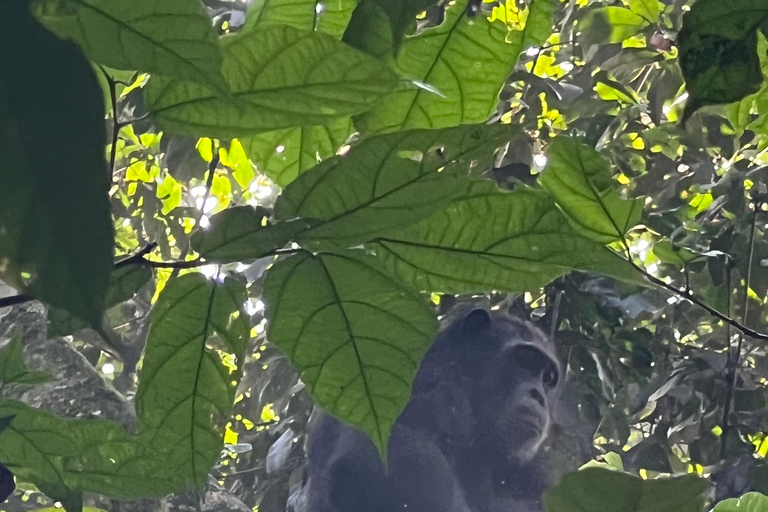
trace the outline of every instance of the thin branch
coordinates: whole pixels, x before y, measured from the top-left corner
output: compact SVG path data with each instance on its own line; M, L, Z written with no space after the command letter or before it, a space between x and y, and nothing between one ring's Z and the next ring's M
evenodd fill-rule
M305 249L299 248L288 248L284 249L278 249L267 254L266 256L285 255L291 255L296 254L304 250Z
M761 340L768 341L768 334L761 333L746 326L731 318L705 303L691 294L684 291L657 278L638 266L633 262L630 261L631 265L646 277L651 282L671 292L680 297L689 301L725 323L732 326L744 334L753 338Z
M740 333L735 350L731 347L730 336L728 340L729 345L728 364L728 387L724 406L721 451L721 458L725 456L726 442L726 436L731 427L729 421L729 417L739 369L744 336ZM749 294L751 283L755 243L755 237L757 221L757 215L761 205L754 202L754 208L750 232L748 261L747 266L747 273L745 281L742 306L742 321L745 325L748 320ZM730 298L731 291L729 278L728 297Z
M142 121L148 119L150 116L150 114L144 114L144 115L123 121L120 126L127 126L136 122Z
M103 66L99 66L108 84L110 94L111 106L113 115L112 138L109 166L110 176L114 174L115 170L116 156L119 133L122 125L119 123L118 116L118 109L116 85L117 84L115 80L106 70Z
M725 254L725 261L724 270L726 282L727 298L727 309L729 316L732 312L731 300L732 290L732 274L733 262L729 256ZM728 384L724 406L723 417L722 415L723 432L721 433L726 434L729 427L729 415L734 388L730 384L730 380L727 380ZM726 378L730 379L731 375L736 376L730 372L733 348L731 344L731 326L727 324L726 331L726 338L728 346L727 369L729 372ZM723 434L720 447L720 458L724 459L726 455L726 438Z
M9 296L0 298L0 308L8 307L16 305L21 304L35 300L36 299L27 295L20 294L20 295Z
M168 268L180 270L199 267L208 264L207 262L198 258L194 260L182 261L155 261L142 258L141 261L136 263L143 266L154 268Z
M768 341L768 334L761 333L750 328L722 313L696 297L692 294L678 288L652 275L635 263L630 259L623 257L617 253L613 253L618 257L627 262L638 272L652 283L674 294L683 299L687 300L727 324L732 326L744 334L753 338L761 340Z
M118 269L127 266L137 264L141 264L145 261L144 257L150 253L156 248L158 244L153 241L135 254L131 256L119 261L114 264L114 269Z
M550 338L554 339L556 334L559 329L559 325L561 320L559 313L559 310L562 298L565 292L561 289L558 289L556 292L555 300L553 308L552 321L550 328Z

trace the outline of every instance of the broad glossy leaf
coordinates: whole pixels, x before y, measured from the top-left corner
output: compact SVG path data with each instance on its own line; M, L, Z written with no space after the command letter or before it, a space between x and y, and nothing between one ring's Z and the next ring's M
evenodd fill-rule
M721 501L714 507L713 512L763 512L768 510L768 497L758 492L749 492L738 498L733 498Z
M249 338L248 318L242 310L247 294L242 285L230 279L220 283L207 280L202 274L194 273L174 279L166 286L156 304L144 355L136 401L141 443L167 460L169 468L186 481L200 486L204 483L209 470L218 458L223 445L224 426L235 397L235 390L240 378L245 346ZM235 366L224 362L233 357Z
M680 54L680 62L689 95L684 114L684 120L701 106L734 102L758 91L763 81L757 49L757 28L768 18L768 5L762 0L744 0L729 2L722 2L715 0L701 0L695 4L683 18L683 27L678 36L678 46Z
M365 140L351 149L348 154L332 158L303 174L283 191L276 204L275 213L280 220L297 217L325 221L302 235L301 242L322 245L348 247L371 239L389 229L407 225L424 218L462 192L463 178L473 169L482 169L484 165L477 163L491 157L495 150L511 139L520 130L506 125L466 126L443 130L417 130L384 135Z
M363 134L380 133L419 128L441 128L459 125L486 122L497 108L499 91L515 66L518 56L524 48L525 35L507 38L507 25L501 20L491 21L485 16L469 16L467 8L469 0L459 0L448 7L442 24L404 41L398 55L396 63L398 69L411 83L402 86L371 111L355 118L355 125ZM541 9L551 12L552 6L548 0L538 0L530 7L533 11ZM535 20L539 14L531 13Z
M23 9L21 2L12 2L0 18L0 175L0 277L17 288L49 304L63 308L94 325L100 325L105 295L112 266L113 235L108 196L110 177L106 167L104 151L106 143L102 94L89 63L73 43L62 41L47 31Z
M541 183L567 215L575 229L586 236L598 241L607 243L623 239L624 235L639 222L642 213L643 203L641 199L625 200L613 189L614 185L608 162L601 157L595 150L575 139L562 136L553 141L547 152L548 164L540 179Z
M269 210L242 206L227 209L212 217L210 227L194 234L191 241L192 248L208 261L222 263L252 260L266 256L283 247L298 234L309 227L309 223L302 220L287 221L269 224Z
M15 332L8 343L0 353L0 381L3 385L8 384L19 384L32 385L41 384L52 380L51 376L44 372L29 370L24 360L22 347L19 333Z
M119 267L111 272L110 283L106 293L105 302L105 309L109 309L130 299L152 278L152 272L149 268L137 265ZM49 331L49 336L64 336L89 326L86 322L71 315L67 310L56 307L52 307L48 309Z
M475 180L468 192L428 218L412 226L387 233L368 246L387 270L418 290L456 294L485 293L494 290L521 292L539 288L573 269L590 270L621 276L631 274L628 264L604 247L574 232L565 218L546 194L531 190L503 191L490 181Z
M338 119L324 126L301 127L262 134L241 140L244 148L249 157L257 166L259 170L283 188L296 179L300 174L317 165L321 161L335 155L337 150L346 142L353 130L351 121L347 119Z
M361 50L381 58L395 55L400 46L402 40L408 30L415 25L417 15L437 2L433 0L362 0L354 12L344 35L345 42Z
M325 125L338 119L364 112L394 88L397 79L389 69L375 59L344 44L325 34L301 31L287 26L276 26L265 29L246 30L223 40L224 61L222 70L232 92L232 98L219 98L203 86L190 82L153 77L144 89L148 110L163 129L190 135L226 138L238 137L299 126Z
M615 6L607 6L590 10L583 19L579 22L578 27L581 34L578 41L585 45L601 43L616 43L621 42L635 35L644 29L649 23L642 15L627 8Z
M387 440L393 424L409 399L412 382L420 362L436 331L436 320L427 303L416 293L377 268L375 260L356 253L318 254L303 252L278 262L269 272L264 285L264 299L267 305L268 339L288 355L319 405L337 417L365 431L382 454L386 453Z
M276 25L285 25L307 31L319 31L341 39L358 2L354 0L332 0L328 1L304 0L256 0L249 5L246 28L263 28Z
M702 512L705 499L704 494L708 487L707 481L695 475L687 475L678 477L650 480L644 480L637 476L601 468L588 468L565 475L559 485L545 493L543 500L548 512Z
M159 74L174 78L191 80L208 84L221 93L227 93L227 85L221 74L222 56L219 38L202 3L197 0L45 0L38 7L39 18L58 35L64 38L70 38L79 44L94 61L116 69L140 71Z

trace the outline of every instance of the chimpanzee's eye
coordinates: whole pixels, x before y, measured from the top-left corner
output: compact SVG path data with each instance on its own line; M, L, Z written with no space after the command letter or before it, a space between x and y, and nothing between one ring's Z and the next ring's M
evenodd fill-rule
M542 381L545 387L553 388L557 385L558 379L558 375L557 371L553 368L548 365L544 370L542 376Z

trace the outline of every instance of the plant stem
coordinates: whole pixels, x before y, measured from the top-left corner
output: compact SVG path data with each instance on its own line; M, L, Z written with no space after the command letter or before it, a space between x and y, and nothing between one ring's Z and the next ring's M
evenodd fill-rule
M121 126L118 120L116 82L114 78L108 73L104 67L99 66L108 84L110 95L111 105L113 118L112 133L112 140L109 165L110 177L114 174L115 170L117 143Z
M735 349L731 344L730 334L728 338L729 348L727 363L728 374L727 375L727 388L723 414L723 425L721 439L720 456L725 459L725 455L727 435L731 427L729 420L741 358L744 334L740 333L738 337ZM755 242L755 237L758 211L761 205L755 203L750 231L748 260L747 267L747 275L745 281L742 305L742 323L746 324L748 320L749 292L752 274ZM730 268L728 268L728 296L730 301L731 288L730 283Z

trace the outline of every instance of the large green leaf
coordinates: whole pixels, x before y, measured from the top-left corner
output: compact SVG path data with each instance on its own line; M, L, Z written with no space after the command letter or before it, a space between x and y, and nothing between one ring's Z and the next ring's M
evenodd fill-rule
M63 419L18 402L5 400L0 402L0 418L13 417L12 425L0 434L0 458L18 478L34 484L50 497L62 501L68 512L79 510L80 492L98 493L125 499L152 496L161 496L182 489L184 482L166 460L161 459L128 436L122 427L111 421Z
M462 192L465 180L461 179L473 168L482 169L483 165L479 163L492 155L494 151L518 133L518 128L503 125L466 126L443 130L416 130L379 136L365 140L350 150L348 154L330 159L302 175L284 190L276 204L275 211L277 218L286 219L295 217L317 219L325 222L301 235L301 242L313 244L348 247L371 239L389 229L410 224L427 216Z
M362 133L378 133L419 128L440 128L487 121L495 111L499 100L498 93L515 66L519 54L531 40L541 40L543 34L521 33L507 39L507 25L501 20L491 21L483 15L470 15L467 7L470 0L460 0L448 6L443 24L404 41L397 58L397 66L403 76L412 82L401 87L375 108L355 119L355 125ZM531 7L535 31L545 30L544 40L549 34L551 22L541 25L540 15L551 16L554 7L549 0L536 0Z
M437 2L433 0L362 0L354 12L344 35L345 42L361 50L381 58L395 55L406 32L415 24L417 15Z
M537 289L573 269L594 270L613 275L626 275L629 270L628 264L604 247L574 232L565 218L546 194L531 190L521 190L510 193L502 190L490 181L475 180L468 192L428 218L412 226L387 233L369 246L387 270L418 290L456 294L483 293L495 290L519 292Z
M738 498L727 499L718 503L713 510L713 512L764 512L768 510L768 497L758 492L749 492Z
M278 185L284 187L293 181L303 172L317 165L319 161L332 157L345 141L346 142L352 132L352 124L349 119L343 118L331 122L324 126L316 126L296 128L271 132L244 139L241 142L249 158L256 164L260 172L264 173Z
M105 303L105 309L109 309L130 299L152 278L152 269L137 265L129 265L113 270L110 277L110 283L106 292ZM48 309L49 335L54 336L65 336L88 326L86 322L70 314L67 310L55 306Z
M141 442L166 460L176 475L199 486L205 482L209 470L218 458L223 445L223 430L233 403L249 334L248 318L242 310L246 297L244 286L228 278L222 283L209 281L201 274L186 274L168 283L156 304L143 360L136 400ZM235 366L223 364L233 357Z
M264 295L267 306L268 339L288 355L319 405L341 419L365 431L371 438L381 453L385 454L390 430L410 397L411 384L419 364L436 331L436 320L427 303L416 293L379 270L375 260L351 253L313 255L306 251L278 262L270 271L264 285Z
M565 475L559 485L545 493L544 502L548 512L701 512L705 499L703 495L708 487L707 481L695 475L687 475L678 477L652 480L644 480L639 477L622 472L599 468L588 468Z
M541 183L554 198L572 222L573 227L585 235L598 241L607 243L623 239L624 235L639 222L643 206L643 199L625 200L615 190L608 162L604 159L592 148L572 138L561 136L553 141L547 152L548 164L540 179Z
M96 326L101 322L104 298L112 266L112 228L108 195L110 177L106 167L104 149L106 143L102 94L89 63L73 43L61 41L46 30L25 11L22 2L10 2L0 17L0 194L0 275L7 282L40 300L62 308Z
M699 0L683 18L683 26L678 36L678 46L680 54L680 62L689 96L684 115L684 119L703 106L737 101L758 91L763 81L757 49L757 28L768 19L768 6L764 0L743 0L724 2L716 0Z
M256 0L249 5L246 28L256 27L261 28L276 25L286 25L306 31L320 31L340 40L357 5L357 0L338 0L319 2L315 0Z
M227 85L221 74L222 56L218 36L202 3L198 0L45 0L39 4L38 16L49 28L63 38L70 38L79 44L94 61L116 69L136 70L209 84L220 92L227 93Z
M265 29L245 30L223 41L224 61L222 70L232 92L232 98L218 98L205 87L191 82L153 77L144 89L148 109L163 129L190 135L229 138L300 126L325 125L337 119L366 111L376 102L393 89L396 83L396 76L377 60L322 33L301 31L287 26L276 26Z
M212 217L210 227L193 235L191 242L192 248L208 261L222 263L251 260L266 256L283 247L299 233L311 226L308 222L301 220L286 221L269 225L269 211L262 208L253 208L249 206L241 206L227 209Z

